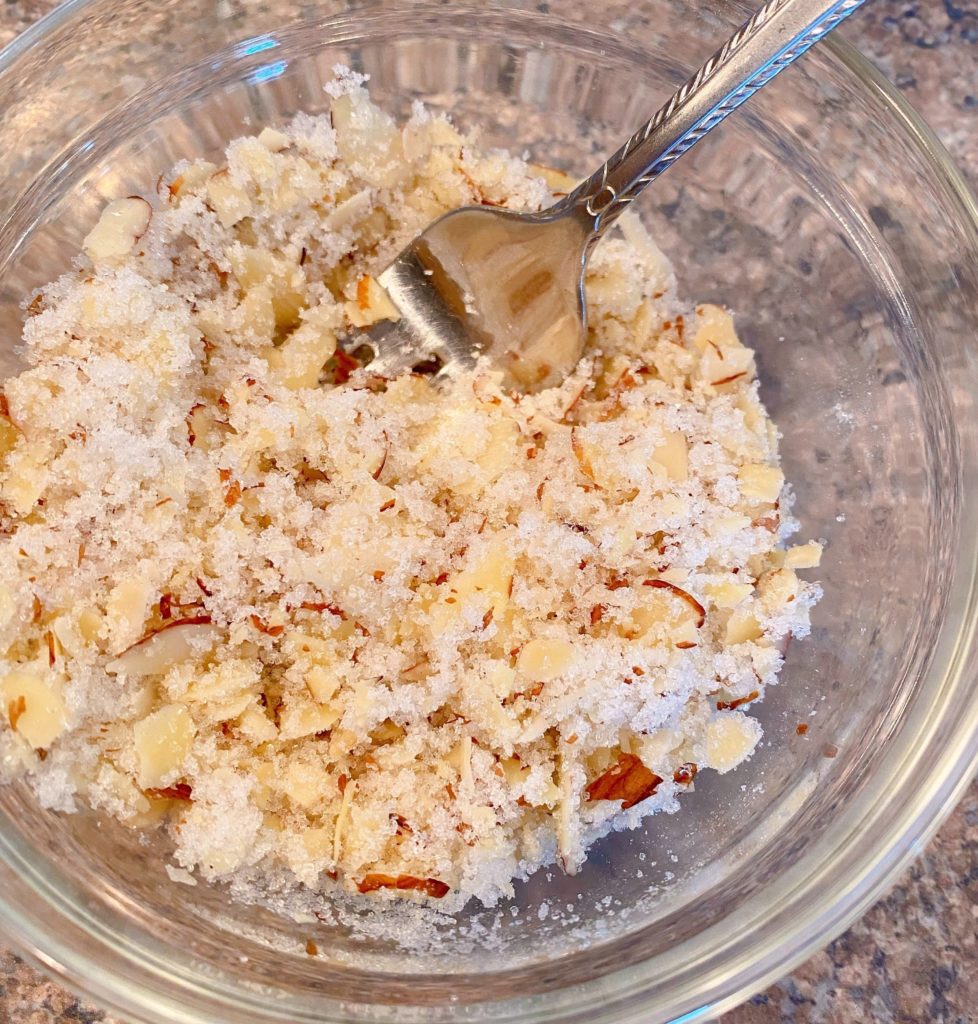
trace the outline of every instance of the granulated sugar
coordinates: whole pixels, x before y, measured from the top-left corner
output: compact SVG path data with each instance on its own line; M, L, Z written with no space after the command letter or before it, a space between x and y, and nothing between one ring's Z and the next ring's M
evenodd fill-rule
M419 108L402 128L371 104L360 80L347 74L332 84L333 118L306 117L229 144L225 165L183 164L161 182L157 196L116 200L88 238L78 268L30 300L24 338L30 368L4 385L0 486L0 754L5 778L26 775L45 807L98 807L139 828L168 828L175 842L174 879L292 878L318 891L348 890L366 901L493 902L512 893L512 881L552 862L573 873L596 837L677 807L699 770L729 771L751 754L762 732L748 710L778 678L785 638L804 635L818 590L794 572L819 564L818 544L783 549L792 528L773 426L758 399L753 360L723 309L681 305L668 264L633 214L595 253L587 280L591 338L582 362L562 386L530 397L509 392L490 364L437 385L419 374L381 380L337 348L337 340L397 313L374 277L436 215L473 202L538 210L571 185L563 175L498 152L482 152L448 122Z

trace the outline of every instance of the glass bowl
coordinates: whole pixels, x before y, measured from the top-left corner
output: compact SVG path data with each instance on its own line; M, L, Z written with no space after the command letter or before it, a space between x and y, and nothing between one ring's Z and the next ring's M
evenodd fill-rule
M290 917L230 900L222 887L177 885L161 869L166 846L92 814L66 816L39 811L21 785L0 790L0 926L22 953L115 1013L141 1022L482 1021L690 1021L718 1014L780 974L850 923L928 840L975 766L978 707L975 679L978 338L978 235L975 204L929 131L856 52L834 38L792 69L648 190L637 207L675 264L686 296L732 306L746 341L758 350L764 398L782 432L785 469L796 490L804 534L828 541L813 637L792 647L782 682L758 708L767 740L749 764L724 777L703 773L678 815L652 817L642 831L609 836L576 878L543 871L521 886L512 905L424 921L431 942L412 953L398 941L398 919ZM0 152L5 153L0 203L0 376L16 368L21 300L64 268L105 199L151 190L158 174L181 157L215 156L230 138L328 103L321 87L338 61L369 73L377 100L403 114L416 97L539 161L586 173L742 20L748 8L726 0L651 0L595 6L576 0L540 3L266 0L72 0L0 54Z

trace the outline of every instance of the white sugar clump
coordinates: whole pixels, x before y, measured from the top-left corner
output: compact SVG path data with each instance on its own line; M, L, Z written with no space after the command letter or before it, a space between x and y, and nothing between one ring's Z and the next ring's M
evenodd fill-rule
M230 879L241 893L257 878L385 904L393 899L455 909L473 896L490 905L545 863L576 871L596 837L676 809L699 770L729 771L751 754L761 735L749 708L778 677L788 636L804 636L819 589L796 574L819 563L820 545L783 546L795 524L778 462L777 434L758 398L753 353L739 342L730 315L715 306L683 307L668 262L634 214L596 251L587 279L591 337L583 361L561 386L531 397L512 393L489 364L436 386L419 374L382 380L336 346L366 326L398 315L375 277L397 251L436 216L467 203L537 210L574 185L566 174L481 148L446 119L417 107L403 127L370 102L362 77L343 71L329 88L333 118L305 116L229 144L224 165L184 162L163 179L151 204L112 206L88 238L78 268L29 299L24 337L29 368L4 384L0 418L0 768L5 780L27 775L42 806L68 811L88 804L141 829L167 828L176 844L172 880Z

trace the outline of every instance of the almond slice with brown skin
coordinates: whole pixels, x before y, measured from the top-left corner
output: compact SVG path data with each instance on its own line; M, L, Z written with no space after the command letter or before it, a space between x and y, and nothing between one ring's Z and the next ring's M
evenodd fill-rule
M578 429L574 426L571 430L571 442L572 450L581 471L587 478L594 482L595 480L594 470L592 465L586 454L583 443L578 435Z
M106 665L106 670L113 674L124 673L128 676L134 677L163 673L175 664L188 659L215 645L221 634L219 627L213 625L209 615L199 615L189 618L172 620L159 629L143 637L116 658Z
M693 596L683 589L672 583L661 579L644 580L642 585L654 588L667 590L687 603L696 614L696 628L702 627L705 621L706 613L704 608Z
M622 810L626 810L654 794L662 778L649 770L638 757L632 754L621 754L617 763L588 785L586 791L589 800L621 800Z
M395 876L379 873L369 873L357 884L358 892L365 894L384 888L390 888L400 890L416 890L434 898L442 898L450 891L450 887L445 883L435 878L419 878L404 874Z
M718 710L734 710L742 706L755 700L760 696L759 691L753 690L745 696L733 699L729 701L717 701L716 706Z
M178 783L171 786L159 788L149 788L144 791L144 795L151 799L166 800L178 800L188 802L192 802L192 787L186 783Z
M147 230L152 216L152 208L146 200L137 196L131 196L108 203L95 226L84 239L83 249L93 262L117 262L127 255Z

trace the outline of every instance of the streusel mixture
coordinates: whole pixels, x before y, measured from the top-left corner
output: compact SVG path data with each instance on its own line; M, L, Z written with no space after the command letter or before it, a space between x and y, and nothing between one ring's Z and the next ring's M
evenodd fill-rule
M401 128L374 105L354 75L332 83L332 117L306 117L230 144L223 164L185 163L163 178L149 201L131 196L108 204L74 271L32 297L24 337L29 369L4 384L0 437L0 747L4 777L26 776L47 808L97 807L137 828L168 828L178 864L209 879L284 866L305 884L427 902L454 890L490 902L512 892L512 880L554 860L573 873L595 837L669 810L704 768L727 772L751 754L762 732L747 710L778 677L785 637L805 634L817 589L794 572L818 564L818 544L783 548L791 529L774 428L758 399L753 360L722 308L681 306L668 265L634 217L595 251L587 283L591 336L585 358L561 387L528 397L507 391L490 364L443 384L420 372L383 380L354 359L359 329L399 315L374 278L399 249L441 212L473 202L537 210L569 185L562 175L478 146L444 119L418 109Z

